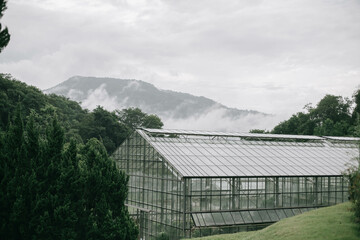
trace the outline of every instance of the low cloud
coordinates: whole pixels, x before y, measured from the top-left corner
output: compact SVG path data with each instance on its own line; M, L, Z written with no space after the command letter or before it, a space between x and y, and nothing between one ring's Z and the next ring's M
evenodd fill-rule
M71 89L70 89L67 95L67 97L69 97L71 99L75 100L79 100L83 98L84 94L84 92L79 90ZM55 88L54 91L58 91L60 89ZM60 86L59 88L61 88Z
M283 119L284 116L267 115L259 113L260 114L249 113L237 116L229 115L226 108L224 108L218 104L216 104L211 108L204 112L200 112L192 117L185 118L181 117L177 118L168 116L175 116L177 109L181 109L181 105L174 107L173 111L168 112L164 115L158 114L164 123L164 128L173 129L202 130L233 132L247 132L252 129L259 129L270 130ZM151 109L150 105L142 106L130 106L127 102L127 98L120 100L115 96L110 96L106 89L106 84L102 84L98 88L89 90L86 99L81 102L81 107L91 110L95 109L99 105L110 111L117 109L121 109L129 107L139 107L142 109ZM75 99L79 96L83 96L84 92L72 89L67 93L69 98ZM126 86L128 88L133 88L131 87L139 88L139 84L132 83ZM157 114L149 110L147 114Z
M141 90L140 85L141 84L137 81L130 81L122 90L122 92L125 92L130 89L134 91L137 90Z
M241 117L236 118L226 117L226 109L216 108L204 114L199 115L199 116L182 119L167 118L163 119L164 124L164 128L173 129L200 130L216 131L233 132L247 132L252 129L256 129L271 130L282 118L279 116L270 115L254 114L248 114Z
M116 96L110 96L106 90L106 84L102 84L101 86L94 90L89 90L88 95L86 99L82 101L81 106L87 109L91 110L95 109L99 105L110 111L117 109L119 104L118 104Z

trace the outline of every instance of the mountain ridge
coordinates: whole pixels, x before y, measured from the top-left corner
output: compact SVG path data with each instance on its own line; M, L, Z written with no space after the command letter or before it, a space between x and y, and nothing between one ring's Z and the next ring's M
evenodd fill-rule
M213 121L213 125L220 124L216 122L222 118L228 121L236 121L254 116L261 117L267 117L272 115L252 110L242 110L235 108L230 108L209 98L202 96L195 96L191 94L169 90L159 89L152 84L141 80L131 79L123 79L104 77L91 77L75 76L51 88L44 90L45 94L53 93L64 96L81 103L82 107L92 110L98 105L102 105L109 110L121 109L131 107L138 107L145 112L157 115L164 120L166 126L166 122L187 121L196 121L201 118L204 121ZM212 120L212 118L217 118L217 120ZM211 122L207 123L210 127ZM215 127L214 130L219 128Z

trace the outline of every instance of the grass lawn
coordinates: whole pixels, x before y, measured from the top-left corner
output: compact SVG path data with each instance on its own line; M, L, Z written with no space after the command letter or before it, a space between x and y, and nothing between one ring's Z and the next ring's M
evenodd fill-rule
M354 213L349 210L351 207L351 203L347 202L348 203L339 204L335 206L318 209L306 213L282 220L262 230L250 232L244 232L232 234L217 235L208 237L197 238L195 239L202 240L323 240L351 240L360 239L360 225L355 223L354 222Z

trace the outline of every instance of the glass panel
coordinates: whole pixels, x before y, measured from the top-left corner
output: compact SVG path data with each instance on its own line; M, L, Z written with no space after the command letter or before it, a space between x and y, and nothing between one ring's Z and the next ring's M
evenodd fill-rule
M287 216L284 211L283 209L279 209L275 210L277 215L278 215L280 219L288 218L287 217Z
M214 220L211 213L203 213L202 215L206 226L214 226L215 224Z
M294 214L292 210L290 209L284 209L285 213L287 217L291 217L295 215Z
M221 213L212 213L215 223L215 225L225 225L225 223Z
M244 221L240 213L241 212L231 212L232 217L234 218L235 224L243 224L244 222Z
M192 216L195 226L201 226L201 225L198 218L197 214L192 214Z
M271 220L268 214L267 214L266 210L260 210L262 211L258 211L263 222L271 222Z
M233 225L235 223L233 218L232 217L231 213L229 212L223 212L222 214L226 224L229 225Z
M202 214L196 214L198 218L200 226L206 226L205 222L203 218Z
M249 212L247 211L244 211L240 212L241 215L244 220L244 223L248 224L249 223L253 223L252 217L251 216Z
M268 215L269 214L271 221L279 221L280 219L276 213L275 210L267 210Z
M263 222L263 220L262 220L260 215L258 211L250 211L250 213L255 224L256 223Z
M292 209L295 215L301 214L301 211L298 209Z

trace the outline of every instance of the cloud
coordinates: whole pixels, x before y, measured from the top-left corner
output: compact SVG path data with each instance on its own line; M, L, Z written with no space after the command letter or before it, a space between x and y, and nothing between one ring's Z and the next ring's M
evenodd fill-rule
M84 92L79 90L74 89L70 89L67 95L67 97L73 100L78 101L83 98L84 94ZM53 89L54 92L62 90L61 89L61 87L56 87L58 88ZM107 93L108 92L104 93L107 94ZM90 101L89 99L88 103ZM94 104L89 104L92 105Z
M341 1L281 0L265 1L257 0L239 1L201 0L197 1L151 0L85 0L81 1L29 0L13 0L8 2L8 8L1 22L9 28L12 35L11 44L0 54L0 71L13 74L16 78L43 89L49 88L75 75L116 77L126 79L135 79L147 81L162 89L169 89L208 97L228 106L243 109L252 109L264 112L289 115L300 110L308 102L317 102L327 93L346 96L350 96L359 82L358 75L360 71L360 4L357 0Z
M247 132L252 129L263 129L270 130L278 123L279 123L283 116L266 115L256 114L249 114L240 118L225 117L226 113L226 109L215 108L205 114L184 119L164 118L163 120L164 124L164 128L175 129L200 130L218 131L231 132Z
M93 89L89 90L88 95L86 99L82 101L81 106L84 108L91 110L95 109L98 106L102 106L106 109L110 111L112 111L117 108L119 104L118 105L117 97L115 96L113 97L109 96L108 92L106 90L106 84L102 84L102 85L94 90Z
M251 129L264 129L271 130L284 116L279 116L249 113L239 114L230 113L228 109L219 104L215 104L211 107L190 117L178 116L182 109L188 109L188 102L185 101L175 107L171 111L158 113L166 128L177 129L188 129L209 130L228 131L247 132ZM101 84L97 89L91 89L87 92L85 100L82 99L81 106L90 110L94 110L97 106L101 106L110 111L117 109L121 109L129 107L139 107L142 109L148 109L150 114L155 112L151 112L151 110L154 106L143 103L145 105L129 105L127 96L119 101L118 96L110 96L106 89L106 84ZM84 92L78 90L70 89L67 95L67 97L77 100L84 98ZM135 88L137 91L141 90L141 84L136 81L131 81L122 90L124 91Z
M122 88L122 92L125 92L131 89L131 90L135 90L133 91L137 90L141 91L140 84L139 82L135 81L130 81L126 86Z

